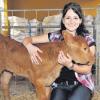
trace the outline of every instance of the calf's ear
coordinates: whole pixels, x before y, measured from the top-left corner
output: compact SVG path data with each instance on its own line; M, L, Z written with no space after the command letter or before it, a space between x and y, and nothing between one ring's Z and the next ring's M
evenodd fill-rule
M73 42L74 40L74 38L72 34L67 32L64 30L63 32L62 30L62 34L63 36L65 41L69 42Z

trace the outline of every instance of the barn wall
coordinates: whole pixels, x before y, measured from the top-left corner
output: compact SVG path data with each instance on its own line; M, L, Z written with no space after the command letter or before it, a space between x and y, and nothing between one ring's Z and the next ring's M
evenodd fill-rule
M46 9L44 8L49 9L47 8L54 9L56 8L59 9L57 8L62 9L64 5L65 4L69 2L69 1L73 1L78 3L83 7L95 7L99 4L100 4L99 0L8 0L8 9L35 9L33 8L38 9ZM95 9L93 10L89 10L91 9L85 11L86 16L88 14L90 14L94 16L96 15L96 10ZM32 12L31 12L27 14L27 17L30 19L32 19ZM17 13L17 16L21 16L23 14L21 13Z

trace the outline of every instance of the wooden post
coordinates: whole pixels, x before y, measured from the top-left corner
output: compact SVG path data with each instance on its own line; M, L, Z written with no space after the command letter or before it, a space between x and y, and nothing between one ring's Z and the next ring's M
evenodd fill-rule
M7 0L2 0L3 4L2 2L3 6L2 4L3 10L1 17L2 15L2 24L1 22L2 25L1 34L5 35L3 36L8 36L9 32L8 17L8 13Z

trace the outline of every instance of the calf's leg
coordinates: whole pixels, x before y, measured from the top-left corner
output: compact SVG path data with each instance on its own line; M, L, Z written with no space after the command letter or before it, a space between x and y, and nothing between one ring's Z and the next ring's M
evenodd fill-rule
M47 88L46 86L46 95L48 99L49 100L50 100L50 96L52 89L49 85Z
M9 86L9 82L12 76L13 75L9 72L5 71L1 74L0 82L1 80L1 87L3 92L4 98L4 100L10 100Z
M36 89L37 99L40 100L48 100L46 93L46 89L44 85L45 84L40 83L42 82L37 81L35 85Z

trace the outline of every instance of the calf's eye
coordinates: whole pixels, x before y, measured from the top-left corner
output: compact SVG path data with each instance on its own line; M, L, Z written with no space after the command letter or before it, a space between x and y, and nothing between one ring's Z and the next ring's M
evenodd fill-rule
M87 50L86 46L84 49L85 50Z

